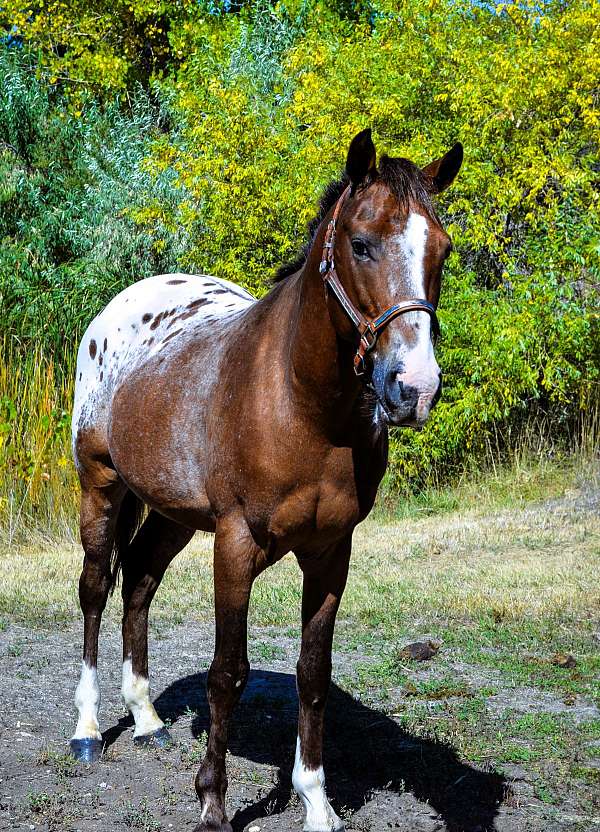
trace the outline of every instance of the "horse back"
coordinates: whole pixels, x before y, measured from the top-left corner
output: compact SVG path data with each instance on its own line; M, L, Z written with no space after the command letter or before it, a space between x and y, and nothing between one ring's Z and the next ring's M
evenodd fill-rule
M91 323L84 334L78 350L72 432L75 461L80 473L85 466L86 447L95 456L102 454L109 455L109 430L115 393L124 384L144 371L146 365L162 362L174 348L189 340L191 333L207 332L254 303L255 299L240 287L227 281L205 275L167 274L150 277L133 284L116 296ZM92 436L94 442L86 442L86 437Z

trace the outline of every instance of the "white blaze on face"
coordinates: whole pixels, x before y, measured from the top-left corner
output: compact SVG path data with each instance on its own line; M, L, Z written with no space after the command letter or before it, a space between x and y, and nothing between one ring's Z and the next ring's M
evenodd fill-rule
M126 659L123 664L122 675L122 692L123 698L135 721L134 737L143 736L151 734L165 726L158 716L149 696L149 682L147 678L133 673L131 659Z
M439 368L434 355L431 339L431 321L427 312L411 312L403 315L403 322L413 326L415 338L409 346L404 343L398 344L403 371L398 379L408 385L415 387L419 392L419 402L425 400L427 408L439 385ZM409 215L404 231L396 239L400 249L405 272L406 290L409 296L425 300L424 271L428 229L428 221L423 215L413 212Z
M97 669L83 662L79 681L75 695L75 704L79 713L79 717L73 739L82 739L91 738L101 740L102 736L99 729L98 714L100 703L100 692L97 675Z
M333 810L326 797L324 772L322 766L315 770L306 769L301 757L299 736L297 742L295 762L292 777L293 786L300 798L305 810L304 832L331 832L344 829L343 823Z

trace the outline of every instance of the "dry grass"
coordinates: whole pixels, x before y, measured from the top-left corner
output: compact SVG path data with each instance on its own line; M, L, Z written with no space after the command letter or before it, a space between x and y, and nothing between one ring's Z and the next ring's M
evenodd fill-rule
M537 616L578 613L591 608L600 601L600 588L594 578L600 560L600 518L594 513L578 513L575 508L579 494L573 491L559 507L551 503L523 509L506 509L495 513L457 512L446 516L386 525L372 525L360 535L354 575L355 585L350 609L359 613L369 606L369 598L378 588L394 594L405 609L436 609L450 616L474 616L491 609L501 611L506 617Z
M33 529L43 529L47 534L64 536L69 535L76 513L78 498L75 473L70 451L70 410L74 372L58 370L59 365L39 347L25 353L13 347L6 341L0 341L0 539L7 545L26 540ZM73 357L66 353L60 362L61 367L70 368Z
M350 577L340 616L370 625L402 626L403 622L443 617L453 620L475 620L488 614L502 620L543 619L583 619L600 606L600 587L596 581L600 562L600 517L597 509L600 491L597 480L588 479L582 485L569 488L563 496L517 508L495 508L483 499L481 507L385 522L370 519L357 530ZM0 614L5 618L32 622L67 621L78 615L77 586L82 554L79 546L40 541L33 545L9 548L0 562ZM188 549L177 558L169 570L152 608L155 621L174 622L212 616L211 536L197 535ZM291 555L259 578L253 592L252 617L255 624L297 625L301 586L300 573ZM118 592L109 605L108 615L117 619L119 612Z
M445 492L397 512L397 518L376 516L357 529L351 571L334 643L335 684L374 711L392 714L396 725L411 736L454 748L461 759L506 770L509 778L516 764L529 773L523 786L528 804L558 806L568 790L569 806L578 805L585 830L597 816L597 750L600 739L600 659L598 653L600 594L600 478L589 457L585 466L573 459L567 467L515 468L460 485L452 494ZM8 548L0 560L0 623L21 622L32 628L68 624L79 618L77 587L82 555L78 545L37 538ZM192 619L212 622L212 537L199 534L169 569L152 608L152 658L162 663ZM298 648L301 578L293 556L287 556L255 582L251 614L252 636L250 656L254 667L293 667ZM30 816L60 825L82 814L78 803L62 804L48 791L33 795L26 806ZM39 672L31 662L41 662L45 655L27 658L19 629L6 629L4 661L25 678ZM420 637L434 637L441 647L430 662L411 662L400 652L403 645ZM56 777L61 794L69 795L69 771L62 754L44 751L37 758ZM120 599L117 592L108 605L107 617L114 625L103 632L103 639L119 640ZM144 804L119 802L119 823L142 819ZM81 634L80 624L58 636L74 663L73 633ZM196 746L181 759L188 783L189 768L202 754ZM572 653L574 665L558 666L553 657L558 653Z

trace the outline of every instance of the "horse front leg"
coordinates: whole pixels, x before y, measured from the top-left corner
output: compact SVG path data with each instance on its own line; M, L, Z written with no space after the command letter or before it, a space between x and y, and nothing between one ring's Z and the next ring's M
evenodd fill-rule
M331 677L331 654L335 620L347 578L352 536L347 537L324 556L297 558L304 574L302 609L302 643L297 669L297 683L299 698L299 723L295 763L292 777L293 785L303 804L305 812L304 832L330 832L343 829L343 824L332 808L326 796L322 756L324 713Z
M220 520L217 526L214 557L215 621L216 629L214 658L208 674L207 689L211 721L206 755L196 777L195 787L202 804L200 822L194 832L233 832L225 812L225 797L228 784L225 767L229 722L234 708L243 693L249 674L249 664L247 654L247 613L252 583L261 568L262 551L255 544L243 519L237 517Z

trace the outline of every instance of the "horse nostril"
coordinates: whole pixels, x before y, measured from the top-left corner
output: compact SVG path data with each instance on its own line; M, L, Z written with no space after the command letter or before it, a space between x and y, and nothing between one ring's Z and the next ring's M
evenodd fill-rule
M407 385L402 382L398 382L400 402L409 405L412 407L416 406L419 396L417 388Z
M403 406L404 407L415 408L417 404L419 396L418 390L414 387L406 384L399 379L399 373L396 371L389 373L386 382L386 397L388 401L392 406L397 407Z

